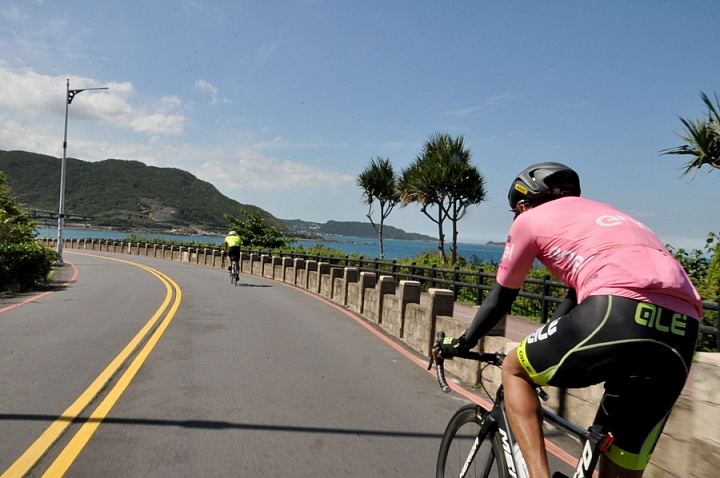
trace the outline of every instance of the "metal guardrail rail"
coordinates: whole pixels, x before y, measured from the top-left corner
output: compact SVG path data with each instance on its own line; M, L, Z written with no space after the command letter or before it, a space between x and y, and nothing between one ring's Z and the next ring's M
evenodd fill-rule
M327 263L336 267L354 267L361 271L373 272L379 275L391 275L398 284L400 280L414 280L433 288L445 288L453 291L456 301L463 290L470 291L475 305L480 305L486 294L494 286L496 274L486 272L481 268L474 270L458 269L445 269L434 266L424 266L413 263L409 264L377 259L367 259L363 257L335 256L260 249L240 249L242 253L304 259ZM521 290L519 297L540 301L541 308L540 322L546 323L551 315L550 304L562 302L562 298L553 296L552 291L562 290L562 297L569 287L562 282L554 280L548 275L541 279L527 277L524 284L538 286L543 293L535 293ZM706 312L715 313L715 323L720 325L720 302L703 301L702 306ZM716 344L720 350L720 327L700 324L701 333L714 336ZM220 247L208 247L189 244L169 245L190 250L212 250L220 254L222 250ZM135 243L138 247L166 245L167 244L144 243ZM130 241L100 240L100 242L129 244Z
M367 271L394 277L397 282L401 280L415 280L434 288L440 286L453 290L457 301L461 289L468 289L474 291L475 305L480 305L486 292L490 290L494 284L496 275L492 273L487 273L481 268L477 270L443 269L433 266L420 266L413 263L409 264L372 259L330 256L266 250L246 250L242 252L258 254L277 255L284 257L309 259L344 267L356 267L362 271ZM525 278L525 284L533 284L541 286L542 294L532 293L521 290L518 296L538 300L541 304L541 322L546 323L551 316L549 304L554 303L560 303L563 299L552 295L550 291L561 289L567 292L568 286L562 282L554 280L549 275L542 279L530 278ZM700 324L700 333L714 335L716 343L720 347L720 327ZM716 322L720 324L720 302L703 301L702 306L705 311L715 312Z

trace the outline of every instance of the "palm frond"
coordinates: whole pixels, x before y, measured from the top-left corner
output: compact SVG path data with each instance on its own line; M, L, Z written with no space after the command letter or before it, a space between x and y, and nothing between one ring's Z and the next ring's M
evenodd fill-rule
M683 170L682 177L693 171L697 173L705 164L714 168L720 168L720 102L715 94L715 99L719 106L713 105L708 96L704 92L701 96L708 109L708 116L706 120L701 119L689 120L681 117L680 119L684 127L684 134L675 133L686 143L674 148L670 148L660 151L664 155L689 155L693 157L681 166Z

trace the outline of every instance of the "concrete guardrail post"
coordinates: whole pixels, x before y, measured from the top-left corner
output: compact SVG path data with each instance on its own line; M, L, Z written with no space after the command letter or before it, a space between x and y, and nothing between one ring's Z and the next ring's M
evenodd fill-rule
M342 269L342 276L333 279L332 288L332 300L337 303L344 306L348 306L348 288L350 283L357 283L359 276L359 272L357 268L353 267L346 267Z
M383 303L386 295L395 293L396 286L394 278L391 276L384 275L379 277L375 287L375 289L367 289L365 292L365 300L362 315L374 323L381 324L382 320Z
M365 294L366 289L370 289L374 288L378 278L374 272L361 271L357 282L348 284L348 307L355 312L362 314L363 308L364 308Z
M334 295L336 279L342 282L343 274L343 267L333 266L329 265L327 274L323 274L321 277L321 285L320 294L330 300L334 299ZM337 284L342 287L340 283Z
M408 304L412 303L419 304L421 295L421 285L419 281L409 280L402 280L395 294L385 296L383 304L381 326L390 334L398 338L403 338L404 330L405 311Z
M316 260L306 260L305 265L304 274L302 274L302 282L298 285L307 290L310 286L310 274L313 272L317 272L317 268L318 264Z
M415 307L409 306L406 312L403 339L411 348L428 357L434 343L435 325L437 316L443 316L452 317L454 306L454 291L443 289L431 288L428 292L429 296L425 308Z
M305 271L305 259L301 258L294 258L293 260L292 271L289 271L289 273L286 273L286 282L287 282L293 285L300 285L301 281L300 277L301 273Z
M286 276L288 272L292 267L292 259L288 257L281 257L275 269L275 280L285 283L286 281Z

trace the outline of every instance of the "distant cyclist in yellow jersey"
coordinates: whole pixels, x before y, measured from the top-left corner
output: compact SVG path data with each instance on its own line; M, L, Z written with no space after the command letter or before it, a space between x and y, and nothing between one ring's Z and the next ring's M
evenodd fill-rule
M223 250L225 254L229 257L229 263L228 270L231 270L231 266L233 260L239 263L240 250L240 246L242 242L240 237L236 231L230 231L228 235L225 239L223 246Z

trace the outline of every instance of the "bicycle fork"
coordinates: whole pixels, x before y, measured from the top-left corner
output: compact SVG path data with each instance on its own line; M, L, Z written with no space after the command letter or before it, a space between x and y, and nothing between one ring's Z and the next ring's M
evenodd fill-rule
M476 414L481 421L482 425L469 452L464 464L459 474L459 478L464 478L473 462L481 445L487 436L492 427L497 426L497 422L491 415L491 413L486 413L484 417L480 413L480 409L476 408ZM485 466L489 468L493 464L489 459ZM487 476L489 470L485 470L482 476Z

